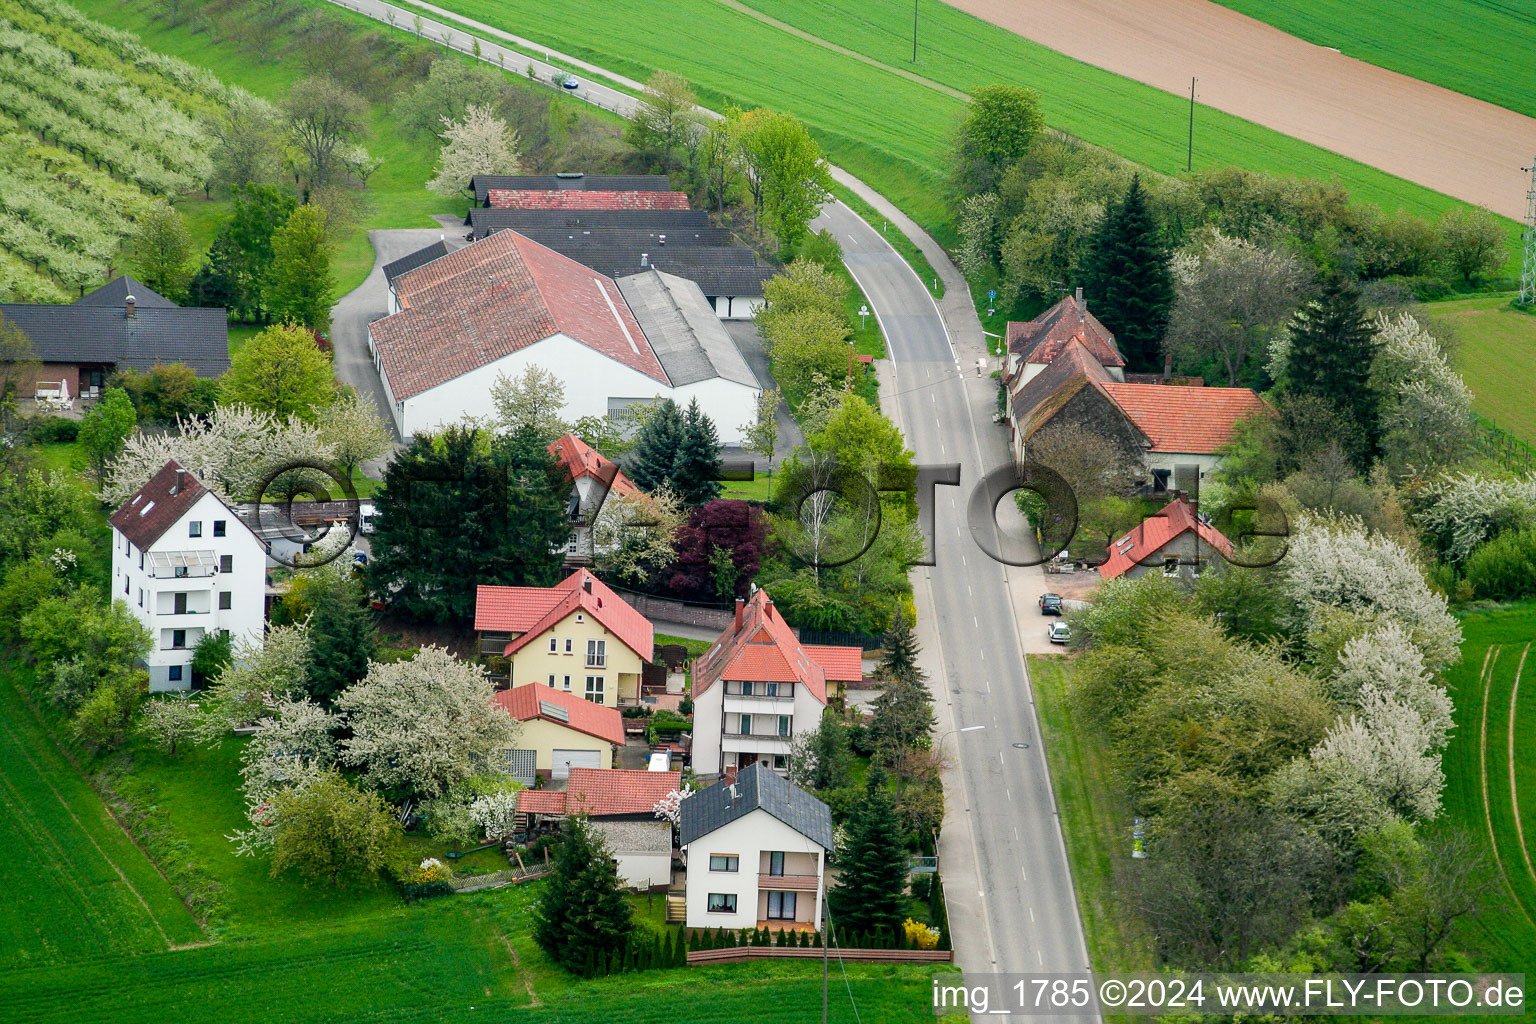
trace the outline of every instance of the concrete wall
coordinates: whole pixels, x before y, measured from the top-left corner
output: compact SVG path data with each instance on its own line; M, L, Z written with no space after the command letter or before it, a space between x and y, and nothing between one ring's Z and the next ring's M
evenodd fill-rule
M613 589L641 614L653 621L673 622L722 631L730 627L734 617L733 608L720 608L686 603L637 593L614 587Z
M723 320L739 320L750 319L764 302L763 296L739 296L733 297L719 296L712 299L716 315Z

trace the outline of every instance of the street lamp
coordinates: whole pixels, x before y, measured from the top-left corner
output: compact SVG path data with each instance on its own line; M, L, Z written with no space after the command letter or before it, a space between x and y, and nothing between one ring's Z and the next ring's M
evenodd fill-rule
M974 725L972 726L952 728L941 735L934 745L942 751L943 740L953 734L982 730L987 727L984 725Z

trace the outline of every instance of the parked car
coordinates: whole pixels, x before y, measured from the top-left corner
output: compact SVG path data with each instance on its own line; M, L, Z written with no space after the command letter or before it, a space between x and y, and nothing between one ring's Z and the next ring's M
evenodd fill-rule
M364 566L368 564L369 558L366 552L359 551L353 551L353 559L354 563L360 566Z
M1054 593L1044 593L1039 600L1039 607L1043 615L1063 615L1062 597Z
M573 75L566 75L561 82L562 88L573 91L578 89L580 85L580 81Z
M1071 630L1069 624L1063 621L1052 622L1048 627L1048 639L1051 643L1065 644L1071 640Z

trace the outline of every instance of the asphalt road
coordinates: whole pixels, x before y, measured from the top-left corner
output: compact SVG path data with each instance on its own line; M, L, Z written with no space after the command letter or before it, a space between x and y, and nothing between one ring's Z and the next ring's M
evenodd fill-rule
M828 204L813 226L831 228L886 337L891 359L882 369L881 406L900 424L920 464L960 464L961 485L936 489L934 566L914 570L919 634L939 716L940 742L954 768L946 773L947 819L939 850L959 966L978 973L1084 972L1090 968L1022 653L1050 649L1035 636L1040 620L1031 602L1046 587L1040 570L1005 569L976 546L964 514L971 488L989 470L1009 460L1004 434L991 420L996 386L974 370L985 341L958 272L931 238L861 182L834 167L834 178L852 188L916 241L947 285L941 304L884 238L841 203ZM556 69L528 54L548 51L489 26L458 18L480 38L482 58L517 71L531 65L546 82ZM626 114L634 109L633 97L583 77L577 97ZM386 22L392 9L400 27L413 26L412 14L377 0L347 0L339 4ZM468 53L473 45L466 31L423 19L422 35ZM601 70L555 53L555 58L596 73ZM639 83L603 72L611 80L633 88ZM1098 1021L1093 1014L1053 1019ZM987 533L1007 532L1007 522Z

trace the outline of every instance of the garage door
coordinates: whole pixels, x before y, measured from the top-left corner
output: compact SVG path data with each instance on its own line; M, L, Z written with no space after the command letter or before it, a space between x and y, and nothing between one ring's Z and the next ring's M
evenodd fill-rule
M571 767L579 767L596 769L601 767L601 752L593 750L565 750L555 749L553 753L552 778L567 778Z

